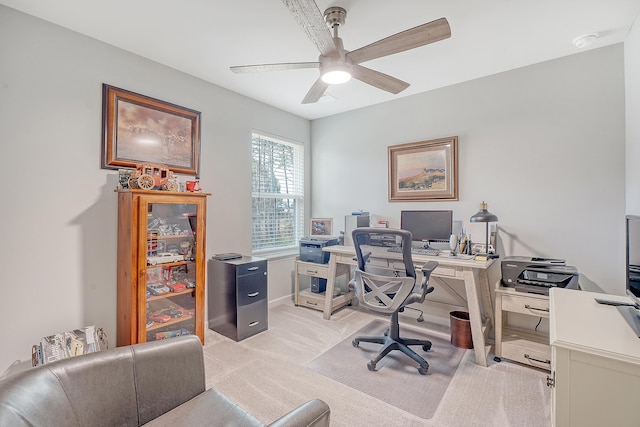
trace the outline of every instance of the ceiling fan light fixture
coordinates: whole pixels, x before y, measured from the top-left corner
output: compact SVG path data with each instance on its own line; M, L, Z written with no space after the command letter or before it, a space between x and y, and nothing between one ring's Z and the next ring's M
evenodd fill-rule
M351 73L349 71L346 67L339 66L335 66L325 70L322 75L322 79L325 83L330 84L340 84L348 82L352 77Z
M306 35L316 46L320 54L317 62L308 62L261 64L231 67L231 71L239 73L287 70L306 68L319 68L319 76L302 100L302 105L318 102L329 86L348 82L352 77L366 84L395 95L409 87L409 83L360 65L362 63L427 45L451 37L451 30L447 19L443 17L389 36L352 51L345 50L342 40L338 34L338 30L344 23L347 12L344 8L336 6L330 7L321 15L315 0L283 0L283 2Z

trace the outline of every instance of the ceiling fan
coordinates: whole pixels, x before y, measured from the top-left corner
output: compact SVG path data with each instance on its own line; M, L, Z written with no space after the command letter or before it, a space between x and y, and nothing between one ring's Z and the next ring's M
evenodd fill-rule
M346 9L339 7L330 7L322 14L313 0L282 0L298 23L321 53L318 62L307 62L264 64L229 67L234 73L243 73L311 68L320 68L320 76L308 92L302 102L304 104L317 102L323 95L329 84L344 83L353 77L363 82L391 93L396 94L407 88L409 83L360 65L360 63L401 52L451 37L450 27L446 18L441 18L385 38L353 51L344 50L342 39L338 37L338 28L345 23Z

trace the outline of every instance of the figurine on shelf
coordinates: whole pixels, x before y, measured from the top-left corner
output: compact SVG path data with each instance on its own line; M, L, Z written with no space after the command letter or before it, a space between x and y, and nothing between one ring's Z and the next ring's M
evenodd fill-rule
M188 241L181 241L179 245L180 249L179 250L179 254L184 255L190 255L191 245L192 244Z
M199 179L197 179L193 181L186 181L186 190L190 192L201 192L202 190L199 183Z
M178 191L178 184L172 171L166 166L158 164L148 163L136 164L136 170L131 172L131 176L129 179L129 187L132 189L142 189L146 190L159 189L167 191Z
M129 188L129 182L131 175L132 171L128 169L119 169L118 172L118 181L117 190L128 190Z

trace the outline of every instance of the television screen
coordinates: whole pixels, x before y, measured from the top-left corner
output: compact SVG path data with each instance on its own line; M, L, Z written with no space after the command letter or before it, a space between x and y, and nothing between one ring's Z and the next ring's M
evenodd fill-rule
M452 233L453 223L453 212L450 210L423 210L419 211L401 211L401 228L411 232L413 241L448 241Z
M626 292L636 306L620 306L616 308L640 339L640 216L627 215L626 218Z
M626 287L627 293L635 302L640 304L640 216L632 216L630 215L626 217Z

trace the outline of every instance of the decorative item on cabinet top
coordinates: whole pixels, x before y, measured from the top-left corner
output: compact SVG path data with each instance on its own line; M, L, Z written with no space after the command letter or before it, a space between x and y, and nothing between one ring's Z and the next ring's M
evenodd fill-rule
M139 188L148 190L157 189L161 189L167 191L178 191L178 186L174 173L166 166L160 164L146 163L136 164L136 170L132 171L131 177L129 179L129 188L135 189Z
M191 180L184 182L179 182L173 171L170 170L168 166L159 164L149 163L138 163L135 170L123 169L118 169L118 183L115 191L132 190L138 189L147 190L157 190L173 192L203 192L200 186L199 179Z

